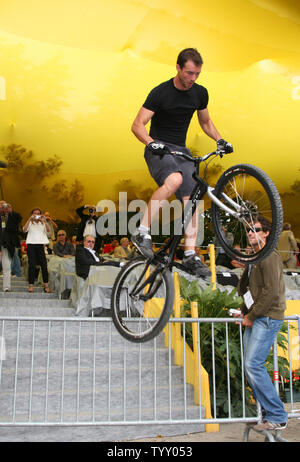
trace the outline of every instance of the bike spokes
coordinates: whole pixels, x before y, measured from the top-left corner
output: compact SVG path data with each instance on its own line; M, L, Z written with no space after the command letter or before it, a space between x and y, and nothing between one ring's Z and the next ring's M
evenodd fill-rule
M133 341L145 341L155 335L160 331L170 314L170 307L173 302L173 285L169 270L165 269L160 263L155 264L140 258L124 267L116 281L113 289L112 300L112 309L114 323L121 334L126 338Z
M270 248L275 248L280 234L282 222L282 209L279 195L274 185L264 172L255 167L246 165L242 165L233 167L223 174L216 186L214 194L224 205L227 209L225 210L215 204L212 205L214 227L220 244L231 257L241 261L253 261L258 259ZM270 222L270 234L271 242L267 242L269 247L265 248L265 241L259 232L256 232L255 227L257 220L262 216ZM255 236L255 239L248 240L248 232L250 229ZM228 208L232 210L232 214L228 212Z

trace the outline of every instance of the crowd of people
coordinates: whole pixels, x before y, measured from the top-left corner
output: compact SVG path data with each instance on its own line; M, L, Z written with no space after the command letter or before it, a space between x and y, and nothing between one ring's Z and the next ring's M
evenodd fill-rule
M13 210L10 204L4 201L0 201L1 234L1 261L3 277L3 291L11 291L10 275L22 276L21 266L26 255L28 263L28 272L29 292L33 292L38 265L41 269L45 292L49 292L46 254L53 254L62 258L75 257L77 251L81 257L76 257L76 263L80 267L80 260L83 254L80 249L84 248L93 249L95 256L93 264L102 264L108 262L103 257L108 256L120 259L128 259L134 250L134 246L127 236L121 238L113 237L106 244L102 237L97 232L96 226L98 218L95 205L84 205L75 210L80 218L77 234L69 237L64 229L59 229L49 212L42 212L40 208L33 209L24 226L21 227L22 216ZM299 243L294 236L290 224L285 223L278 247L285 268L293 268L300 266L299 257ZM232 269L245 266L236 260L229 258L218 244L217 240L213 239L216 251L216 265ZM205 265L207 252L203 251L200 247L195 247L196 254ZM181 260L182 256L184 243L182 241L175 258ZM233 242L233 235L224 230L227 240ZM153 251L157 250L157 245L153 242ZM86 236L89 236L93 242L88 242ZM23 240L19 235L23 232Z
M52 254L62 258L75 257L76 271L77 275L86 279L91 265L117 265L110 257L123 260L129 259L132 255L135 247L127 236L123 236L120 240L116 237L112 237L109 242L105 243L102 237L98 234L96 225L98 218L95 205L83 205L76 210L80 220L77 231L77 235L68 236L66 230L58 229L58 225L51 217L50 212L43 212L38 206L32 210L25 224L21 226L22 216L14 210L10 204L2 200L0 204L0 213L1 225L0 230L1 262L3 278L3 291L7 292L11 290L11 274L18 277L22 275L22 266L27 259L29 292L34 292L34 284L40 267L45 292L49 292L49 279L46 254ZM293 268L300 266L299 257L299 243L294 236L290 224L285 223L278 247L285 268ZM215 239L213 241L216 251L216 264L229 269L244 267L241 263L228 257ZM197 257L205 264L207 252L203 251L200 247L195 247ZM175 259L182 260L184 242L180 243ZM227 239L233 243L233 235L224 230ZM153 251L157 250L157 246L153 242Z
M113 236L110 242L105 244L103 239L97 232L96 225L98 217L96 213L96 206L84 205L76 210L80 220L76 235L68 236L66 230L58 228L57 224L49 212L44 212L38 207L34 208L23 226L21 225L22 217L18 212L14 211L11 204L3 200L0 203L0 213L1 225L0 230L1 262L3 278L3 291L7 292L11 291L11 276L22 277L22 267L27 263L28 292L34 293L34 284L37 279L40 269L45 292L50 293L47 255L52 255L62 258L71 258L75 256L76 274L85 279L88 275L90 266L107 265L119 266L119 263L110 259L105 259L105 256L120 259L128 259L133 251L133 245L125 235L119 240Z

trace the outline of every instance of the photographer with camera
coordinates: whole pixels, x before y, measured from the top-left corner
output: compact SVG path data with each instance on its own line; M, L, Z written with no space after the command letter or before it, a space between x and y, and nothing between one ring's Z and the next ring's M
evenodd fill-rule
M50 243L46 234L49 233L50 229L49 225L45 216L44 216L39 208L32 209L31 215L23 227L23 231L27 233L26 243L27 245L28 267L28 274L29 288L28 290L31 294L34 290L34 285L36 266L40 265L42 272L42 276L44 284L44 292L50 293L48 285L48 274L47 263L44 246Z
M0 217L1 221L0 228L0 237L1 255L3 274L3 290L8 293L11 289L11 264L15 251L16 247L19 247L20 245L18 234L19 230L19 225L22 219L21 215L14 211L13 212L12 206L4 201L0 201Z
M95 238L95 251L99 252L101 243L101 236L97 232L96 224L99 217L96 214L96 207L92 205L84 205L75 210L81 219L78 229L77 237L77 241L81 243L83 242L85 236L90 235ZM83 212L87 210L88 214Z

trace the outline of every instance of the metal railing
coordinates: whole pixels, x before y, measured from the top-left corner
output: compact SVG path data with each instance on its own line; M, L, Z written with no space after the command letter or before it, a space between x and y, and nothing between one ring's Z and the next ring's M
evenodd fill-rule
M249 403L247 389L243 374L242 329L240 325L235 328L239 330L240 358L235 365L241 372L239 410L233 406L231 389L235 379L230 353L231 343L229 325L237 321L231 318L172 318L167 326L164 334L145 344L132 344L121 338L114 328L110 318L28 318L1 317L0 325L0 426L37 426L134 425L193 423L204 424L207 431L216 431L218 423L231 422L257 422L260 416L259 408L253 413L248 412ZM218 361L215 342L220 333L219 325L222 325L223 334L226 393L222 395L227 411L220 416L218 403L220 398ZM299 322L298 316L289 316L286 320L289 326L287 337L288 345L288 359L291 372L299 360L299 332L292 335L290 324ZM211 332L211 370L209 376L202 366L203 352L201 348L202 327L209 323ZM288 406L289 417L300 417L300 403L294 402L292 389L292 401ZM179 328L182 332L182 342L177 350L173 347L174 332ZM195 341L192 348L186 345L186 326L193 332ZM276 348L275 344L274 369L277 378ZM277 379L274 386L280 385Z

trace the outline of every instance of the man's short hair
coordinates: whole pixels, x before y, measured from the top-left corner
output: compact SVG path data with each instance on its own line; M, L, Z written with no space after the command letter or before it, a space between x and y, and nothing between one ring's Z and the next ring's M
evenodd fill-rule
M83 241L85 242L88 238L92 237L94 240L95 242L96 238L92 235L88 235L84 236L84 237Z
M270 221L265 217L262 215L258 215L256 221L260 223L264 232L267 232L267 230L270 234L272 226L272 225ZM269 237L268 235L267 239Z
M184 67L185 63L189 60L193 61L195 65L199 66L203 64L203 61L201 56L197 49L193 48L186 48L180 52L177 59L177 63L181 69Z

